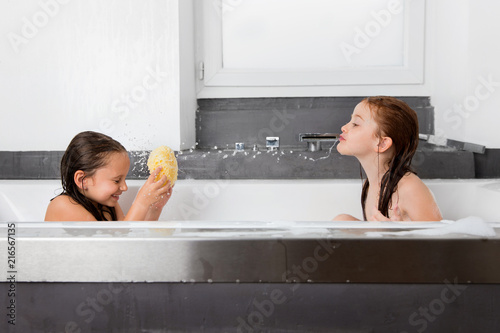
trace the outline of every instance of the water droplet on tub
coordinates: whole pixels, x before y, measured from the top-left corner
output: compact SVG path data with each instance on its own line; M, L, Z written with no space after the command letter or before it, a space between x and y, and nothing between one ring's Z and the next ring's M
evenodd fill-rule
M208 279L207 282L209 283L213 283L213 280L212 279Z
M223 159L226 159L228 156L226 153L223 157Z
M236 279L236 283L240 283L240 280L238 279Z
M216 146L215 145L213 149L216 150L219 148Z
M195 142L196 147L199 143L197 142Z

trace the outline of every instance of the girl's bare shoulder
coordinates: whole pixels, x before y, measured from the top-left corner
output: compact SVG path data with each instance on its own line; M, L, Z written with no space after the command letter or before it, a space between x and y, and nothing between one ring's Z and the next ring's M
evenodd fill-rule
M415 194L415 192L428 192L430 195L430 191L428 188L424 183L416 174L412 173L409 173L402 177L398 184L398 191L402 194Z
M400 207L402 211L409 216L410 219L414 221L440 221L442 218L439 208L431 191L423 181L415 174L406 174L400 181L398 185L398 190Z
M47 208L45 217L45 221L95 221L94 216L82 206L75 201L67 195L59 195L50 202Z

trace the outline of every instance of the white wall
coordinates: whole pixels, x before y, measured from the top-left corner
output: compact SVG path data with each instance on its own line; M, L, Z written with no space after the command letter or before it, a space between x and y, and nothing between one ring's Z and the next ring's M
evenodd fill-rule
M21 2L3 1L0 5L0 150L64 150L72 137L82 130L100 130L115 137L130 150L151 149L164 144L176 149L188 148L194 144L195 80L192 35L193 34L192 0L106 0L26 0ZM238 89L221 87L218 92L220 97L324 96L383 95L430 95L436 111L436 129L438 133L450 138L483 144L490 148L500 148L500 136L494 135L500 122L500 82L500 44L498 40L500 2L492 0L427 0L425 64L425 83L419 86L351 86L299 88L295 87ZM494 84L485 85L488 80Z
M180 52L180 33L188 40L193 28L179 27L179 10L189 18L189 1L169 0L116 0L112 1L90 0L30 0L19 2L0 2L0 105L1 109L0 134L0 150L64 150L74 135L83 130L97 130L110 135L121 142L129 150L152 149L159 145L168 145L174 149L194 145L193 129L196 106L194 93L194 73L189 73ZM183 45L184 51L192 52L193 46ZM181 75L193 78L181 81Z
M498 36L500 29L500 21L497 14L500 10L500 2L492 0L438 0L435 5L437 14L433 17L435 28L435 42L432 69L434 76L431 98L436 108L436 133L441 133L446 137L485 145L489 148L500 148L500 137L497 133L500 122L500 43Z

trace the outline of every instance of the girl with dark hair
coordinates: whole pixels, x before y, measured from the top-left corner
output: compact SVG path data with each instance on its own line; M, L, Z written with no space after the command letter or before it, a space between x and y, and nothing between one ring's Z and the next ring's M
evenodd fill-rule
M153 181L162 168L157 168L149 177L145 184L140 189L128 213L124 214L118 202L119 196L128 189L125 179L130 167L130 161L127 151L120 143L108 136L99 133L89 131L80 133L73 138L62 158L60 168L63 192L49 202L44 221L110 221L127 220L131 221L150 220L158 220L162 210L168 201L172 193L172 188L164 175L158 182Z
M359 161L367 177L363 185L361 199L364 220L375 221L439 221L443 218L431 192L411 168L411 162L418 146L419 132L417 115L406 103L393 97L378 96L366 98L355 107L349 123L343 126L337 149L341 154L355 156ZM344 214L336 216L333 220L358 220L351 215Z

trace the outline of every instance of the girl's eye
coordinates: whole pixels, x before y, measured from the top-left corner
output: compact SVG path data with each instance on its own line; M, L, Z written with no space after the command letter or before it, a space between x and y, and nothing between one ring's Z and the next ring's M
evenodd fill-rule
M355 123L352 123L353 127L355 127L359 125Z

